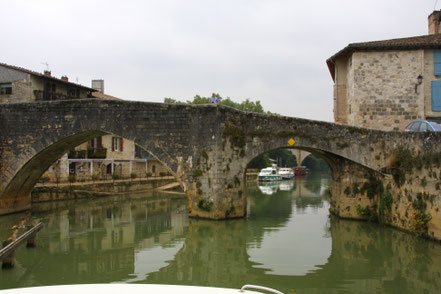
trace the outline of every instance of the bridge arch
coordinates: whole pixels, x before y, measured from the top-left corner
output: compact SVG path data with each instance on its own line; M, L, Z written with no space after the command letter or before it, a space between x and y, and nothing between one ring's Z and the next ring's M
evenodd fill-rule
M250 162L259 156L270 152L274 150L299 150L307 152L309 157L310 154L316 155L324 161L325 161L329 168L333 179L337 180L339 172L341 172L342 164L346 160L350 161L350 160L333 153L328 152L323 150L309 147L299 146L295 146L295 147L284 144L278 147L278 142L275 142L275 146L271 147L272 149L261 151L263 150L256 151L252 153L259 153L254 157L250 160L248 160L247 167ZM246 178L246 175L243 176ZM355 164L357 163L352 163ZM246 174L246 169L245 172Z
M17 172L5 188L5 193L12 195L15 195L14 199L19 199L21 195L29 195L40 178L47 169L62 156L81 144L99 136L108 135L113 135L124 138L122 135L95 130L90 130L68 136L61 139L57 136L53 139L46 137L45 140L48 146L41 150L35 150L36 154L32 156L29 160L25 160L31 155L26 154L26 156L22 161L26 161L23 165ZM160 158L148 150L143 146L137 145L157 160L182 184L182 180L178 178L175 171L169 168L166 159Z

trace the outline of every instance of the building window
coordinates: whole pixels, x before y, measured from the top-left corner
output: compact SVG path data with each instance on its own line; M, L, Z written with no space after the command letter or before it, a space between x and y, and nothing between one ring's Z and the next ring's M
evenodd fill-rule
M119 137L112 137L112 151L118 151L122 152L123 150L123 138Z
M12 94L12 84L10 83L3 83L5 84L0 84L0 95L5 95Z
M101 137L97 137L91 140L90 144L94 149L94 150L103 148L102 143L102 137L100 136Z
M434 80L436 81L431 81L431 97L432 111L441 111L441 80Z
M441 50L435 50L434 53L434 75L437 76L441 76Z
M142 154L142 150L140 146L136 145L135 146L135 158L141 158Z

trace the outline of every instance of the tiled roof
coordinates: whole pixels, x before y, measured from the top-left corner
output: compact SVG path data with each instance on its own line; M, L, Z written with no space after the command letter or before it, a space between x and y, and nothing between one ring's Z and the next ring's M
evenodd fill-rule
M110 95L104 94L101 92L97 91L92 93L92 97L99 98L97 99L102 99L119 100L124 100Z
M334 69L335 67L334 62L338 59L349 55L356 51L374 51L397 50L427 49L437 49L441 48L441 34L430 34L432 35L427 35L403 38L386 40L357 43L351 43L346 47L335 54L326 61L331 74L334 80Z
M60 79L50 76L50 77L43 74L23 68L6 64L4 63L0 63L0 66L6 67L12 69L27 73L32 75L40 77L62 83L67 84L69 84L73 86L82 88L93 92L98 90L89 87L83 86L84 85L74 83Z

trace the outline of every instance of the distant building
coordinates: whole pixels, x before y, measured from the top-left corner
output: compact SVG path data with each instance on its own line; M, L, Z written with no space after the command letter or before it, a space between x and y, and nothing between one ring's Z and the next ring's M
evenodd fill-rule
M23 68L0 63L0 103L9 103L26 102L59 100L85 98L93 98L92 93L98 90L74 83L68 81L68 77L64 76L59 79L52 76L50 71L46 71L42 74Z
M112 179L112 175L116 174L121 178L128 178L132 175L136 175L136 177L156 176L168 174L164 166L132 141L113 135L105 135L93 139L78 146L65 155L56 162L47 170L43 176L48 178L52 181L65 181L68 176L75 176L77 180L90 180L92 176L98 179Z
M334 83L334 120L341 123L386 130L402 130L411 121L417 119L441 119L441 11L435 11L428 17L429 25L429 34L421 36L350 44L335 54L326 61Z

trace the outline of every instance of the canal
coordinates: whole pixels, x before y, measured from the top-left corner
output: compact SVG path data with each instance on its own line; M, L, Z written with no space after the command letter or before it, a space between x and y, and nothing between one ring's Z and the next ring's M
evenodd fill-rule
M189 219L187 215L187 204L184 195L156 192L73 201L34 204L29 218L43 222L46 227L38 234L37 247L29 249L22 246L16 253L15 268L0 271L0 289L36 286L86 283L148 283L194 285L238 288L245 284L257 284L275 288L286 293L439 293L441 286L441 244L420 239L404 232L370 223L337 219L329 215L329 203L326 192L331 179L325 175L310 175L279 184L259 185L255 182L248 182L248 217L244 219L217 221ZM23 215L0 216L0 239L5 240L10 233L10 229Z

